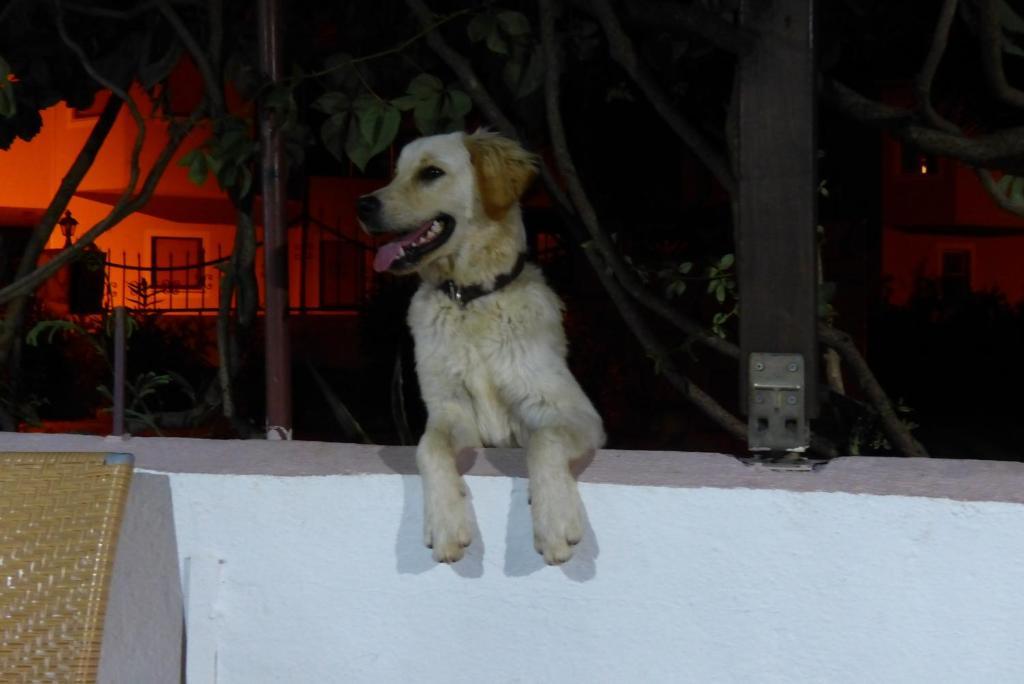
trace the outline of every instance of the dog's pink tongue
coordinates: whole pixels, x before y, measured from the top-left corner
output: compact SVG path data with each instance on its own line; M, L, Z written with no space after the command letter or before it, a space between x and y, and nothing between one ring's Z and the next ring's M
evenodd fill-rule
M376 253L373 266L375 271L380 272L386 271L399 259L402 248L410 244L420 238L431 226L433 222L428 221L415 231L397 240L388 243L380 247Z
M401 240L397 240L384 245L377 250L374 261L373 267L376 272L383 272L388 270L391 266L399 257L399 253L403 246Z

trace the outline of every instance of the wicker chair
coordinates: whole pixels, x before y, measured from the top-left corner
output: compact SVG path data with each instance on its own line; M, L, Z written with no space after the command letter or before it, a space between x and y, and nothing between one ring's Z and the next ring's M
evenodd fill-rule
M108 588L115 548L133 468L132 456L124 454L52 453L0 453L0 682L92 682L96 680Z

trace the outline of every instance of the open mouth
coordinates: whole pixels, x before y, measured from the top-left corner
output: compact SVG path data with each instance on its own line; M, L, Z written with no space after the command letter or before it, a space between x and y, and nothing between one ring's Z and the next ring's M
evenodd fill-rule
M447 214L441 214L399 238L380 247L375 255L374 270L378 272L406 269L416 265L425 256L442 246L452 235L455 225L455 220Z

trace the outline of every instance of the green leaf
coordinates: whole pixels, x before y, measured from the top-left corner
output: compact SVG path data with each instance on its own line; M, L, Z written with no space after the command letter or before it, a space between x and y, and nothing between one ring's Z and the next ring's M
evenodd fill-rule
M718 266L720 270L725 270L729 268L733 265L734 261L734 255L730 253L723 256L719 262Z
M9 81L4 80L3 82L0 82L0 116L7 118L13 117L17 111L17 105L13 87Z
M417 128L423 135L431 135L438 132L438 126L441 115L443 102L441 96L430 99L419 101L414 110L414 121Z
M351 102L348 96L341 92L332 91L325 93L316 99L311 106L315 110L329 115L349 110Z
M391 104L402 111L407 111L413 109L419 101L415 96L407 94L391 100Z
M31 346L38 346L40 342L40 337L45 336L46 343L52 343L56 334L60 332L67 333L69 332L81 335L89 335L85 329L73 322L62 320L46 320L38 322L26 335L25 342Z
M345 145L344 140L349 116L348 112L341 112L331 116L325 121L321 127L321 138L326 149L339 161L343 161L345 155L344 151Z
M346 140L346 152L350 160L358 166L361 170L365 170L366 163L374 156L392 144L400 126L401 118L399 111L388 103L371 96L363 95L358 98L354 104L355 126L350 126Z
M208 169L213 171L214 175L218 175L223 165L223 160L207 151L204 151L205 162Z
M188 173L189 180L196 185L203 185L207 177L209 169L207 163L207 154L201 150L196 150L197 153L193 156L189 164Z
M364 170L366 164L372 156L372 152L370 144L360 132L358 126L349 126L347 132L345 146L345 154L360 170Z
M496 30L496 18L494 14L490 12L484 12L473 17L467 25L467 32L468 36L472 42L478 42L484 39Z
M724 303L726 296L726 289L723 282L716 290L715 296L719 303Z
M493 52L498 54L507 55L509 51L508 43L504 36L498 31L494 29L487 37L486 46Z
M13 84L9 79L11 72L8 63L0 56L0 116L7 118L13 117L17 110L16 101Z
M392 107L387 107L383 112L379 126L376 130L377 136L374 146L375 153L380 152L388 148L394 141L399 129L401 121L401 116L398 110Z
M282 128L292 127L297 119L298 108L291 88L284 85L273 87L263 101L262 105L272 112Z
M542 52L539 46L530 51L518 46L505 64L503 71L503 78L506 85L516 98L521 98L527 96L541 86L543 81L543 68L544 60Z
M389 103L372 96L360 96L354 105L356 119L360 132L369 144L374 154L385 149L392 143L400 125L401 116L398 110Z
M519 12L508 10L497 13L497 21L504 32L510 36L520 36L530 33L530 25L526 16Z
M418 99L426 99L440 94L444 89L443 82L437 77L431 74L426 73L422 73L412 79L407 89L407 93Z
M234 187L238 180L240 166L233 164L223 166L217 174L218 181L223 188Z
M195 148L182 155L177 162L177 165L183 167L187 167L191 165L194 158L203 152L200 148Z
M450 103L449 114L453 117L464 117L472 108L472 101L468 94L460 90L452 88L447 91L448 101Z
M1014 177L1011 186L1010 191L1008 196L1011 201L1015 203L1024 203L1024 177Z
M682 262L678 268L679 273L684 274L689 274L693 267L693 262Z
M249 137L247 130L236 128L232 128L223 132L220 137L216 140L219 156L226 160L234 160L238 158L245 157L255 146L253 141Z
M666 293L668 297L681 296L686 291L687 285L685 281L675 281L670 283L666 289Z
M195 390L192 385L184 376L177 372L168 369L164 372L179 389L184 394L195 404L198 400Z
M245 197L249 192L252 186L253 176L251 171L248 166L239 166L239 172L238 191L240 197Z

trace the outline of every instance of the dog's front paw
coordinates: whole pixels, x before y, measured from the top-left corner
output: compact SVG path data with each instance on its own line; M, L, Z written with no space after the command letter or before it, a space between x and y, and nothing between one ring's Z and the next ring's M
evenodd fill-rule
M424 544L431 549L435 561L445 563L455 563L463 557L466 548L472 542L472 533L467 512L463 484L461 486L443 495L428 496L425 507Z
M541 483L531 483L531 509L533 521L534 541L535 548L549 565L557 565L567 561L573 556L573 548L582 538L584 526L583 506L574 479L567 473L562 477L555 477Z

